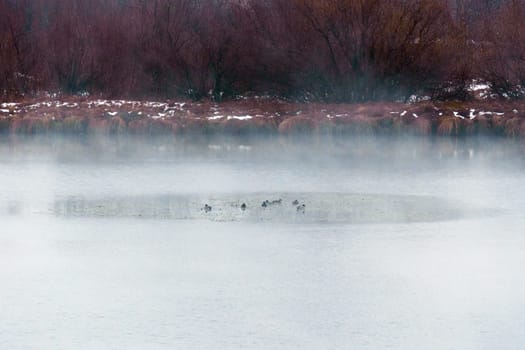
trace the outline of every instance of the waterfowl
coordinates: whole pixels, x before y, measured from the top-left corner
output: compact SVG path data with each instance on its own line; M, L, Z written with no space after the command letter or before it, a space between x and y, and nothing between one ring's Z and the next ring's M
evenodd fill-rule
M242 203L241 208L240 206L241 210L245 211L247 207L248 206L244 203Z
M207 214L208 212L212 211L212 207L210 205L206 204L205 205L203 209Z
M292 205L298 205L299 203L299 201L298 200L294 200L292 203Z
M298 207L296 208L298 212L300 212L304 213L305 211L305 206L306 208L305 204L301 204L303 205L296 206Z

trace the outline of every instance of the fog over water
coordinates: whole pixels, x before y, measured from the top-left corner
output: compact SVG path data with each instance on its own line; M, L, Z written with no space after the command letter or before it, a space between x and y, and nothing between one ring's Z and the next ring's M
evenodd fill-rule
M156 139L152 140L107 138L69 139L0 139L0 349L174 349L521 349L525 343L525 274L525 167L524 146L520 141L499 139L359 138L341 139L316 138L299 139L274 137L265 139ZM264 200L275 203L261 207Z

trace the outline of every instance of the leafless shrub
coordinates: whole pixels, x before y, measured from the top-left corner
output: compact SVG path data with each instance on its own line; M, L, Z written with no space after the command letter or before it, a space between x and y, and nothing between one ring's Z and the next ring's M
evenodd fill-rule
M525 86L525 23L523 19L525 18L525 1L521 0L509 0L497 11L493 24L487 34L489 41L486 45L488 47L484 51L484 60L481 65L483 77L490 82L493 90L496 94L509 98L523 97L525 95L523 89Z
M309 101L352 102L387 100L406 100L413 95L427 94L436 99L468 99L468 84L475 78L488 79L497 93L511 97L521 94L520 87L525 86L525 0L336 0L330 1L308 0L72 0L0 0L0 96L11 98L44 90L76 94L86 92L111 96L163 97L188 96L196 100L206 98L217 101L252 92Z

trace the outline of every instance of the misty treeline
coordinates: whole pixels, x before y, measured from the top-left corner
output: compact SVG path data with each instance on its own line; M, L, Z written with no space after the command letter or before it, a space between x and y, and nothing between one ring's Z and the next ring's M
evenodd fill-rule
M197 99L208 97L219 100L246 93L262 93L292 98L334 102L351 102L406 99L413 94L426 95L436 99L463 99L473 78L488 81L496 94L517 97L521 86L525 86L525 0L189 0L0 0L0 94L2 98L26 96L45 91L72 94L88 93L114 97L166 97L185 96Z

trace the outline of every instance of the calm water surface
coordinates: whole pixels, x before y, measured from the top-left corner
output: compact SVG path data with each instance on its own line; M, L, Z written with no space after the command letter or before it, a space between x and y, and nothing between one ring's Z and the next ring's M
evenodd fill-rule
M4 140L0 140L0 349L464 349L522 349L525 345L525 165L521 143L500 140L450 141L383 139L333 140L204 141L72 140ZM258 205L262 200L281 197L288 202L264 212ZM307 204L305 214L298 213L288 200L296 196ZM199 210L206 202L215 203L210 216ZM250 204L249 213L241 212L237 206L242 200ZM373 219L358 220L355 214L360 209ZM334 214L318 219L321 212ZM186 218L176 213L187 210Z

